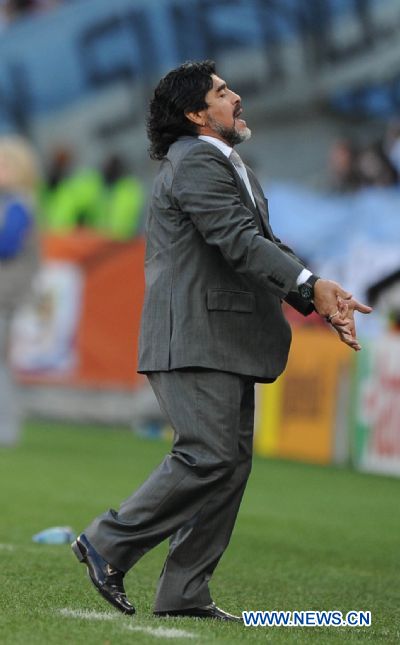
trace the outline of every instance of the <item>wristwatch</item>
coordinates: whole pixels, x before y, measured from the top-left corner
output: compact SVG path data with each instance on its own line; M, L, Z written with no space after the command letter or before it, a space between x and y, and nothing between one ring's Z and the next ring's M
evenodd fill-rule
M320 279L319 276L312 274L306 281L298 286L298 290L301 297L306 301L311 302L314 297L314 286L316 282Z

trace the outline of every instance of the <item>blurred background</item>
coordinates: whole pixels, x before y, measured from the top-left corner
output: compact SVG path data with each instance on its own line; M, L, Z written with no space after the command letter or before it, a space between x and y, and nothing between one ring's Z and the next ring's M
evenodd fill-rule
M358 320L363 352L354 356L317 316L304 319L288 308L287 313L294 330L293 349L286 373L272 386L258 388L256 448L260 454L324 464L350 464L360 470L400 475L400 8L394 0L113 0L0 0L0 140L21 140L28 145L40 170L29 196L29 212L37 223L42 263L34 278L31 296L13 308L8 343L8 362L18 386L18 408L26 418L128 425L146 436L162 435L166 427L144 378L136 374L137 337L143 294L144 225L147 200L157 165L148 159L145 120L148 100L161 75L188 59L216 59L218 72L241 95L246 119L254 134L240 154L253 167L266 190L274 232L301 255L317 274L339 281L356 296L376 307L373 315ZM18 430L3 433L3 444L18 441ZM0 278L8 257L6 249L1 257ZM10 184L2 191L9 199Z

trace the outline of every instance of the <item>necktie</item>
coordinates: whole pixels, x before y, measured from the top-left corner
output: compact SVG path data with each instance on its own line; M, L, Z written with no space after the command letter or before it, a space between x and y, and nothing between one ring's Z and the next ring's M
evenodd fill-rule
M234 166L243 181L252 200L254 205L256 205L249 179L247 173L245 166L241 158L238 153L234 149L230 154L229 159Z
M238 153L234 149L230 154L229 159L234 166L244 183L255 207L254 215L256 223L261 235L265 235L264 227L257 207L255 201L251 186L245 166L241 158Z

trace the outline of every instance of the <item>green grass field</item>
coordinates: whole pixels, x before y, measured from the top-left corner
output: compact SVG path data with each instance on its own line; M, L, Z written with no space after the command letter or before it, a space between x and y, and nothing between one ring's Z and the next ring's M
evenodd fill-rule
M0 644L108 644L177 642L182 643L238 643L242 642L301 643L400 643L400 480L363 475L345 470L266 460L257 457L231 544L213 579L212 592L217 604L234 613L244 609L323 610L371 610L372 626L368 628L247 628L239 624L226 624L188 619L156 619L152 617L152 603L158 577L166 551L165 543L151 552L126 576L127 594L137 607L137 615L132 618L122 616L101 599L87 579L84 567L78 564L68 545L37 545L30 540L33 534L48 526L71 525L78 532L96 515L110 506L114 507L135 488L161 459L168 447L165 442L140 439L128 431L33 423L27 425L21 445L14 449L0 449L0 485L1 507L0 544Z

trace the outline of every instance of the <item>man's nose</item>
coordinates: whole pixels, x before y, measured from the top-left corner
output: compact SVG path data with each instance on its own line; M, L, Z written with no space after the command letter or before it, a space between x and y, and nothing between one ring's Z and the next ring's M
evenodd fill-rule
M237 94L231 90L232 94L232 101L234 104L239 103L241 103L241 96Z

